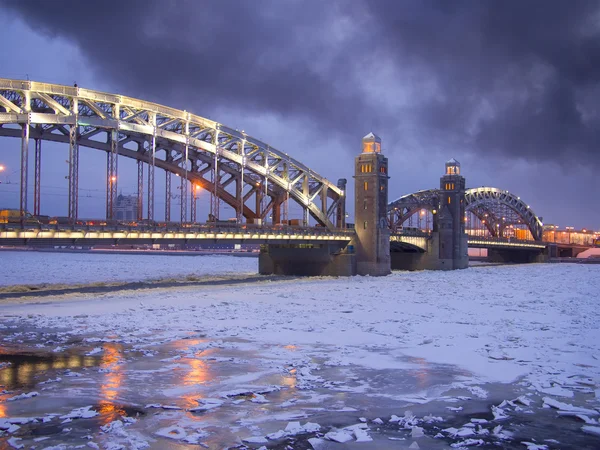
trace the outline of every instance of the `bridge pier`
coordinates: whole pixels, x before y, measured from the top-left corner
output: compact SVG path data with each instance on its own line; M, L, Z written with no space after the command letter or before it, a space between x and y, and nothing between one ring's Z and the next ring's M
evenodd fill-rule
M391 255L391 266L393 270L450 270L468 268L468 237L465 231L465 178L460 175L460 165L457 160L452 159L445 164L445 173L440 179L440 188L432 198L433 230L427 240L425 247L421 249L396 246L399 251L393 251Z
M530 263L544 263L549 261L549 256L547 252L542 249L538 250L520 249L496 249L488 248L488 261L500 263L513 263L517 264Z
M356 255L347 251L345 242L338 244L271 244L261 246L261 251L259 255L259 274L267 275L328 276L351 276L356 274Z
M391 251L391 266L392 270L407 270L411 271L418 270L450 270L466 268L468 265L468 254L466 258L443 258L445 248L448 244L447 237L435 231L427 238L425 249L404 249L401 251ZM467 235L461 237L460 247L467 248Z
M383 276L391 273L390 252L390 233L387 222L388 174L388 160L381 152L381 139L372 133L370 133L362 139L362 153L355 158L355 226L356 236L353 242L356 248L357 275Z

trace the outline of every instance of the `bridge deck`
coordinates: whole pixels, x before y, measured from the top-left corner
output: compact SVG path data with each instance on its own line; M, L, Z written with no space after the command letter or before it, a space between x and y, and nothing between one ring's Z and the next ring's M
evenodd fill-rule
M223 241L229 243L258 243L262 244L277 243L346 243L350 241L354 234L352 230L330 230L322 227L308 228L280 227L258 227L254 228L242 225L238 226L207 226L201 225L186 227L126 227L43 225L0 224L0 245L10 245L68 243L90 244L103 242L117 244L172 243L195 243Z

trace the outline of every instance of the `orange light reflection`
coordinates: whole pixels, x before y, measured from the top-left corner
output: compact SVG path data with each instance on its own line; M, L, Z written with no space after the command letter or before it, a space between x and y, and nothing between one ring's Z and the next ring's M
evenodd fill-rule
M101 400L99 401L100 406L101 422L105 424L117 419L122 415L125 415L125 411L115 404L123 379L123 373L121 363L121 359L122 345L115 343L107 343L103 345L104 350L100 365L100 369L107 369L104 381L101 386L100 391Z
M214 378L210 372L210 368L207 362L203 360L193 358L189 358L188 362L190 369L184 377L182 381L184 386L197 385L205 384ZM202 397L200 394L192 392L193 393L186 394L182 396L185 402L185 407L190 408L197 407L198 405L197 399ZM203 357L215 352L215 349L208 349L202 352Z
M422 358L414 358L414 362L422 366L416 372L416 376L418 383L419 387L423 388L427 386L429 381L430 375L428 370L429 364L427 360Z

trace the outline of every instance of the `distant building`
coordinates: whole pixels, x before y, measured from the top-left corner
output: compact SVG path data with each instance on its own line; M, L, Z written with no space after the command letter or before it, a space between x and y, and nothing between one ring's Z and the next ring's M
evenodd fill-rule
M126 196L119 194L117 198L115 209L115 216L116 220L127 221L133 221L137 220L138 214L138 205L137 196L130 195Z

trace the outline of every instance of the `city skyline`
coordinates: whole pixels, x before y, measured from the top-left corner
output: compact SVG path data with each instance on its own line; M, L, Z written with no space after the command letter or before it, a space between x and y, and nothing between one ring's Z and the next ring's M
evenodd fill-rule
M264 2L263 7L253 11L240 2L207 2L203 12L221 20L194 35L193 20L185 20L183 13L199 12L196 5L172 3L165 7L161 25L153 29L153 14L161 3L148 2L143 12L135 2L126 2L115 19L117 29L126 29L133 14L144 25L117 45L107 37L92 39L118 9L110 1L95 9L95 22L82 27L86 4L63 2L64 8L49 7L42 2L0 2L6 25L0 32L5 39L19 35L18 45L0 50L5 66L0 76L72 84L149 100L191 111L247 132L284 151L329 179L347 178L352 191L352 157L360 151L360 138L372 130L383 138L383 151L390 160L390 199L437 185L445 161L453 157L461 161L468 187L493 186L521 195L548 224L600 229L600 213L594 207L600 183L594 174L600 164L594 145L598 117L592 101L597 74L592 64L597 27L586 18L598 8L591 2L576 2L572 8L548 2L539 17L533 17L535 1L521 7L511 1L496 6L457 2L451 7L434 2L396 4L385 2L332 2L321 6L313 2L285 2L296 13L293 24L278 3ZM64 146L45 144L43 185L60 187L42 192L42 207L66 213L66 194ZM97 196L88 216L100 215L104 210L104 153L83 149L81 198ZM7 178L17 178L19 142L4 138L0 162L8 168L0 174L2 203L19 196L5 190ZM134 163L122 162L119 180L122 192L134 194ZM228 34L222 20L226 16L243 31L252 25L264 31L251 38ZM422 29L439 25L439 34L427 39ZM513 24L506 15L515 8L522 14ZM380 23L369 36L361 32L362 26ZM147 59L170 62L149 70ZM442 34L455 36L457 42L445 43ZM490 31L482 27L491 21L497 28ZM187 39L177 45L176 31ZM200 218L203 205L201 197L198 206ZM471 39L461 27L472 30ZM210 46L204 41L211 30ZM157 177L157 194L162 191ZM562 47L551 46L562 40Z

